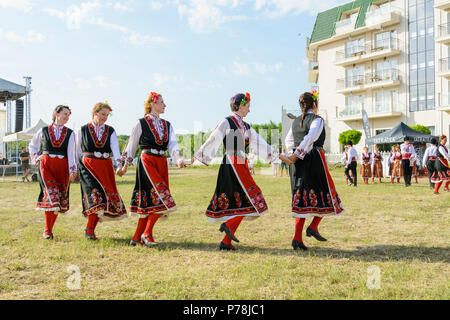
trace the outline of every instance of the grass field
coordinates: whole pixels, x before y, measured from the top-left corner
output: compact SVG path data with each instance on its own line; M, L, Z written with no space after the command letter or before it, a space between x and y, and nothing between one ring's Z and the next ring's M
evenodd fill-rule
M303 236L309 251L293 251L291 245L295 222L290 213L290 186L288 177L274 178L263 169L254 177L266 199L270 213L254 221L243 221L237 233L240 242L236 252L218 251L218 245L223 236L218 230L220 224L207 222L204 212L211 198L217 178L217 168L170 169L171 190L178 209L168 220L156 223L154 235L159 247L129 247L129 242L135 230L137 219L132 217L116 222L99 223L96 231L99 241L91 242L84 239L85 220L81 214L80 188L78 184L71 185L71 214L57 218L54 230L55 240L42 240L44 214L34 210L39 188L37 183L0 182L0 299L450 299L449 284L450 194L442 191L439 196L433 195L425 178L407 189L401 184L378 183L366 185L361 184L356 188L346 186L342 169L333 169L332 174L345 211L340 217L325 218L319 228L328 241L322 242ZM118 188L127 206L134 186L134 173L129 171L125 177L118 179ZM75 275L72 270L78 270L81 281L79 289L67 284ZM380 281L374 280L378 269Z

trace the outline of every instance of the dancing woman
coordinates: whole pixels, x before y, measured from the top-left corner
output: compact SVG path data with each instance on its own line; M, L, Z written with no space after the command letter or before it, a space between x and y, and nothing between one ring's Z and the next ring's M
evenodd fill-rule
M132 162L138 146L142 149L138 159L136 174L136 181L132 197L130 210L132 215L139 217L138 224L134 235L130 243L133 247L137 244L145 245L150 247L156 245L153 235L153 228L158 219L162 216L166 217L177 208L170 192L169 187L168 165L165 154L167 150L180 169L185 165L180 157L180 153L174 130L169 121L160 118L166 107L162 95L151 91L144 104L144 117L138 120L134 126L130 137L122 156L125 161L121 174L125 173L128 167Z
M397 179L397 183L400 183L400 179L403 175L402 160L402 155L400 151L400 146L396 145L394 151L391 156L391 163L393 164L392 169L391 179L391 183L394 183L394 179Z
M280 159L289 164L294 164L291 174L292 198L292 215L295 219L295 233L291 244L294 250L300 249L307 250L302 240L302 232L306 217L315 217L305 232L308 237L312 236L321 242L327 240L319 234L318 226L323 217L340 215L344 210L327 166L323 148L325 137L324 119L317 115L318 109L318 95L317 91L303 93L298 100L303 114L293 121L292 127L286 137L285 142L287 150L292 150L292 154L288 156L280 155Z
M438 147L436 152L437 158L435 161L435 171L431 179L432 182L435 183L435 188L434 193L439 195L439 190L443 182L445 182L444 190L448 192L450 191L449 187L450 181L450 167L449 163L450 159L450 155L449 151L445 145L447 142L447 137L443 133L440 137L440 143Z
M363 150L361 156L361 165L360 172L364 182L364 184L368 184L369 179L372 175L371 168L373 160L372 158L372 154L368 151L368 147L364 145Z
M119 220L126 217L126 210L117 189L114 173L113 160L119 173L121 166L121 156L117 136L113 127L106 125L106 122L112 109L109 104L100 102L93 107L92 114L92 121L80 128L77 135L77 156L79 171L83 210L83 216L87 218L87 225L85 231L85 237L89 240L98 240L94 232L98 222L102 222L108 220Z
M218 230L227 234L220 243L219 250L237 250L231 243L231 240L239 242L235 235L236 230L243 219L254 219L268 212L268 207L260 189L256 184L250 173L246 157L249 147L253 149L258 156L267 161L271 162L277 159L278 153L247 123L242 119L250 112L250 94L238 93L230 99L231 115L222 120L217 126L206 141L195 154L194 158L206 165L210 164L218 149L223 142L225 154L219 169L218 177L215 191L206 212L207 219L211 222L223 222Z
M33 137L29 147L32 163L38 165L38 179L40 187L40 192L36 209L45 211L45 227L43 235L43 239L53 239L53 235L52 230L59 213L65 214L69 209L69 181L75 181L77 169L74 152L75 150L75 136L72 130L65 126L70 117L71 111L69 107L64 105L58 105L54 110L52 120L52 124L39 130Z
M373 158L372 173L372 181L373 183L375 178L379 178L379 182L381 183L382 182L383 174L383 167L382 160L383 162L383 157L377 145L375 145L374 148Z

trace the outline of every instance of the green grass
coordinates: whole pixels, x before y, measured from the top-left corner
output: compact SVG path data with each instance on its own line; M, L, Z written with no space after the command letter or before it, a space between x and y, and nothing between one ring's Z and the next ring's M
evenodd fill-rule
M58 217L54 228L55 240L42 240L44 213L34 210L39 188L37 183L15 183L9 178L0 183L0 299L449 299L449 246L450 194L441 191L441 195L435 197L424 178L409 188L404 188L402 184L378 183L367 185L360 184L358 188L346 187L342 169L333 169L332 174L345 211L340 217L325 218L320 225L321 234L327 238L328 242L319 242L304 235L304 241L310 251L293 251L290 245L294 229L294 221L290 213L290 186L288 177L271 177L271 168L257 168L256 181L261 188L268 204L270 213L254 221L243 221L237 233L240 240L237 252L223 252L218 250L218 245L223 236L218 230L220 224L207 222L204 212L211 198L217 179L217 168L170 169L171 191L179 209L166 221L158 221L153 233L159 245L154 248L128 246L138 220L132 217L116 222L99 223L96 231L99 241L91 243L84 239L85 220L81 214L80 184L71 184L71 209L68 215ZM134 185L134 172L129 171L125 177L118 179L118 187L124 201L128 205ZM66 283L71 275L67 268L72 265L79 266L82 286L79 290L70 290ZM377 266L381 272L380 289L368 289L367 284L369 266Z

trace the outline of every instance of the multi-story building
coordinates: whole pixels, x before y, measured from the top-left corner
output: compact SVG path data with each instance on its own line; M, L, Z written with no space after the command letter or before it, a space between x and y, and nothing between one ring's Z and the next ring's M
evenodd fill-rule
M328 152L341 152L341 147L338 141L339 134L343 131L353 129L363 132L360 146L364 145L366 137L363 127L362 109L366 110L369 120L371 137L393 127L401 121L410 126L420 124L429 127L432 133L437 135L443 133L449 135L450 127L450 30L450 0L357 0L319 13L317 16L311 37L307 39L306 55L309 61L308 81L318 88L320 95L319 112L326 120L327 139L324 146Z

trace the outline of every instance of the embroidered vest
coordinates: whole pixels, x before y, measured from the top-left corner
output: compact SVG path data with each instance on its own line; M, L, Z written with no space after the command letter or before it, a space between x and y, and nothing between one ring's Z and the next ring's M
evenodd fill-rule
M224 137L223 142L224 148L224 152L228 151L229 152L241 152L248 153L249 146L250 142L249 135L250 125L244 121L243 122L247 130L247 135L248 136L244 137L244 129L240 127L240 126L236 119L232 116L226 118L229 123L231 131Z
M448 148L447 150L446 146L441 144L436 150L436 156L439 158L444 160L445 158L443 154L441 152L440 154L439 148L441 145L448 154Z
M81 148L82 152L95 152L108 153L112 153L110 145L110 140L111 136L114 131L113 127L105 125L105 129L102 136L100 140L97 138L94 127L91 123L89 123L81 127L81 137L82 135Z
M164 151L168 149L169 136L170 122L163 119L161 119L164 128L164 132L162 137L160 137L157 131L152 122L151 118L146 116L146 117L139 119L142 128L142 132L141 136L139 140L139 145L141 149L155 149L159 151Z
M57 141L53 131L52 125L42 128L42 139L41 141L42 151L51 154L62 155L67 157L67 151L69 142L69 138L72 132L72 130L64 126L62 130L60 138Z

